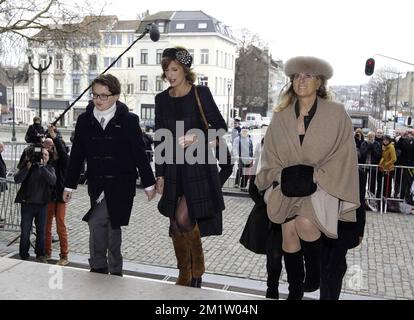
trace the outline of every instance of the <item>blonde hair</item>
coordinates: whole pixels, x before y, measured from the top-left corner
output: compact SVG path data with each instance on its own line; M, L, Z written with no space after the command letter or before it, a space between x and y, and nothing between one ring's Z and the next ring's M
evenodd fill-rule
M280 96L280 103L278 100L278 104L274 107L273 112L278 112L282 111L292 104L297 97L296 93L294 91L292 83L293 83L293 79L291 76L290 82L287 86L282 92ZM331 99L331 96L327 90L326 87L327 79L323 76L317 76L317 78L321 81L321 85L320 86L316 92L316 95L321 98L329 100Z

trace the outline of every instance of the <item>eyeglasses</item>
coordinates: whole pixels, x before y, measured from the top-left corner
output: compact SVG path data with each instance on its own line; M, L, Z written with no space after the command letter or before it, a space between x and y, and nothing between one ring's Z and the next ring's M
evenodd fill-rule
M308 81L315 78L317 76L305 73L297 73L299 74L294 74L293 76L293 80L297 80L295 81L301 80Z
M91 95L92 99L98 99L98 98L102 101L107 101L108 99L108 97L113 96L115 95L113 94L108 95L104 94L98 94L92 93Z

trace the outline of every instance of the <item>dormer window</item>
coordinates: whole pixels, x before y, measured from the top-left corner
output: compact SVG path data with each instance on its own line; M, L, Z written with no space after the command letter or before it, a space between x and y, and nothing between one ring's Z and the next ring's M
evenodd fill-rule
M198 23L198 29L207 29L207 23Z
M183 23L177 23L176 25L176 29L179 30L183 30L185 28L185 24Z
M165 22L158 22L158 28L160 33L164 33L165 31Z

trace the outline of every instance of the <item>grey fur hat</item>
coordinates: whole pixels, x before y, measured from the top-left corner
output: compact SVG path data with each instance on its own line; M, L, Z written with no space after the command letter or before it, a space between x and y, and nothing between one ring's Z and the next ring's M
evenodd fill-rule
M284 71L287 76L290 77L295 74L300 73L306 73L318 76L323 76L327 79L331 78L333 74L333 69L331 65L326 61L315 57L307 56L298 56L290 59L285 63L284 67Z

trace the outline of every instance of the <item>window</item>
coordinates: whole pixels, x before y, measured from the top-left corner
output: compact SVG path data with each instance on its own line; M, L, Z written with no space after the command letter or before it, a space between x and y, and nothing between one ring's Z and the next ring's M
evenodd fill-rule
M80 59L80 55L75 54L73 57L72 61L73 71L79 71L80 69L80 64L81 60Z
M140 91L147 91L148 89L148 77L146 76L140 76Z
M47 94L47 85L48 87L47 77L43 77L45 78L42 78L42 96L46 96Z
M63 95L63 79L55 79L55 96L59 96Z
M193 57L193 64L195 64L195 62L194 49L188 49L189 54Z
M177 23L176 25L176 29L179 30L183 30L185 28L185 24L183 23Z
M128 57L127 60L127 67L129 68L133 68L134 66L134 58L132 57Z
M106 68L113 63L116 59L116 57L104 57L104 68ZM120 58L113 67L116 68L121 68L122 64L121 63L121 58Z
M89 56L89 70L92 71L96 71L97 69L97 56L94 54L90 55Z
M133 34L128 34L128 45L131 45L135 40L135 35Z
M209 62L209 49L201 49L201 57L200 64L208 64Z
M226 69L227 67L227 53L225 53L224 66Z
M160 65L162 60L162 54L163 50L161 49L157 49L156 54L156 64Z
M158 28L160 33L164 33L165 31L165 23L163 22L158 22Z
M216 50L216 66L219 66L219 52L220 51Z
M62 72L63 68L63 59L62 54L56 54L55 57L55 69L57 70L61 70Z
M80 92L80 80L76 79L74 79L72 85L72 90L73 96L75 96L79 94Z
M141 119L154 119L155 115L155 106L151 104L142 104L141 107Z
M122 34L106 34L105 33L104 40L105 45L110 46L118 45L122 45Z
M148 50L146 49L141 49L141 64L148 64Z
M30 91L31 95L34 95L34 80L33 76L31 76L29 77Z
M45 68L47 64L47 56L45 55L40 55L39 60L40 64L42 68Z
M162 91L163 89L163 82L161 78L161 76L157 76L156 79L156 91Z
M130 83L128 84L127 85L127 94L134 94L134 84Z
M207 23L198 23L198 29L207 29Z

